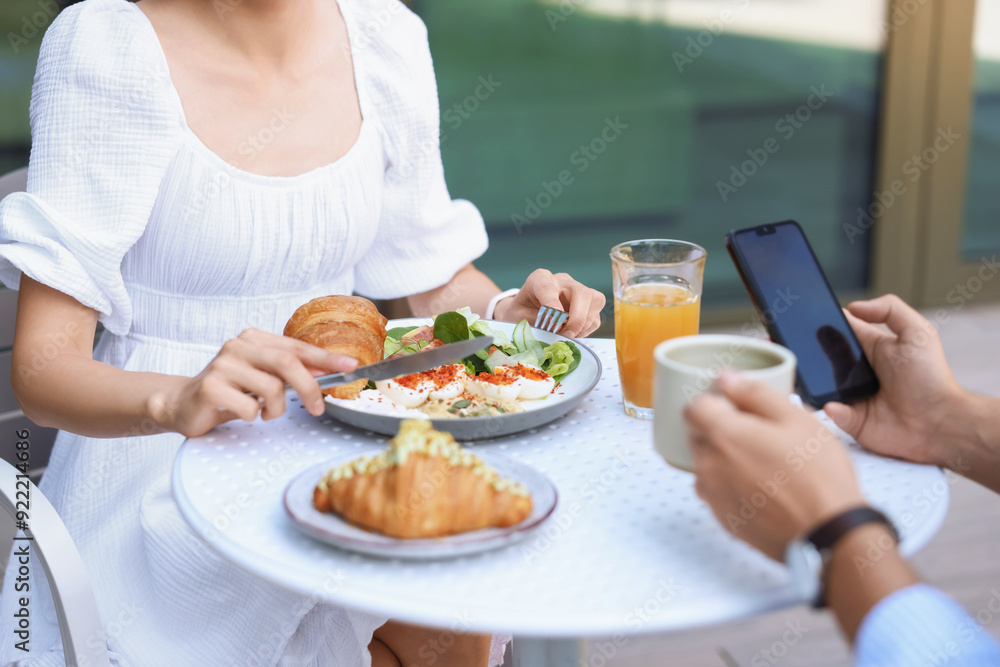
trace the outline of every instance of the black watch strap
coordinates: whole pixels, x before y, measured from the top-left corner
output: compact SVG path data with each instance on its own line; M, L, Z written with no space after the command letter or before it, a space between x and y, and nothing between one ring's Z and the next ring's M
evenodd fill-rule
M880 523L884 525L898 545L900 540L899 533L890 519L883 513L871 507L864 506L845 511L831 518L813 530L806 536L806 540L812 543L823 557L824 565L824 571L821 577L821 590L813 604L813 608L822 608L826 606L826 566L833 548L842 537L856 528L869 523Z
M820 551L832 549L838 540L852 530L862 525L870 523L880 523L884 524L898 544L899 538L898 532L889 518L883 513L871 507L864 506L845 511L831 518L809 533L805 538L810 542Z

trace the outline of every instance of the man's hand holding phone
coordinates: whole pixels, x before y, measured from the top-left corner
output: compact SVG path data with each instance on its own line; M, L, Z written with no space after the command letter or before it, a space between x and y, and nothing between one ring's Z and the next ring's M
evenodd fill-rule
M946 424L965 394L948 367L940 341L934 326L894 294L868 301L853 302L844 312L881 381L881 389L875 396L856 404L828 403L824 409L834 422L867 448L878 453L922 463L938 464L943 460L937 450L942 448Z
M880 392L865 401L849 405L833 402L823 408L834 422L861 444L874 452L915 462L942 466L969 477L1000 492L1000 446L995 429L1000 425L997 399L974 395L961 388L950 370L937 332L932 324L896 295L886 295L876 299L851 303L845 311L851 325L881 381Z

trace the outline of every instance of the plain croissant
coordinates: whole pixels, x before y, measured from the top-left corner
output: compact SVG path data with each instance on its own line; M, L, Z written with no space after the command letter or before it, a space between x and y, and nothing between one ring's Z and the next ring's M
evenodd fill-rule
M396 538L433 538L491 527L508 527L521 523L532 511L531 497L521 484L502 478L477 457L459 447L450 434L436 432L427 419L407 419L402 422L398 434L390 441L388 449L375 456L366 456L332 469L320 481L314 491L314 505L322 512L335 511L352 524Z
M372 302L361 297L338 295L316 298L301 306L295 311L285 326L283 334L304 341L330 351L355 358L361 366L383 361L385 344L387 319L380 313ZM328 389L323 392L336 398L354 399L367 384L367 380L359 380L348 384Z

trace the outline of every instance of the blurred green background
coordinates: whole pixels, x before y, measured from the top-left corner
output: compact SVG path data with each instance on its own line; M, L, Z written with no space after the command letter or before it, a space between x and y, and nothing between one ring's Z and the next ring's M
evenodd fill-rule
M452 195L474 201L487 220L492 246L478 264L503 287L516 286L537 266L568 272L610 295L609 247L627 239L658 237L686 239L707 247L705 307L746 303L746 295L721 242L728 229L796 218L806 230L836 290L843 293L863 292L869 284L869 234L851 242L841 229L872 201L883 39L865 41L866 27L852 26L850 12L826 0L754 0L752 11L774 11L783 18L781 30L747 29L741 10L746 0L684 0L680 4L703 18L673 23L653 11L673 0L488 0L420 0L410 3L428 25L442 109L442 154ZM42 31L36 24L52 12L46 0L3 0L0 14L0 174L26 164L29 150L28 101ZM1000 200L992 195L988 176L1000 162L1000 66L984 59L977 68L977 100L964 251L971 254L1000 247ZM753 175L724 199L718 188L741 166ZM838 38L811 40L807 28L826 21ZM771 139L778 148L761 167L747 161ZM815 110L804 107L815 89L833 94ZM886 0L851 0L851 4L883 13ZM781 119L806 109L809 119L796 128ZM727 9L736 18L721 23Z
M804 226L836 290L861 291L867 286L868 236L852 246L841 229L871 197L881 53L737 34L725 29L717 37L703 25L676 28L661 21L614 17L578 10L565 17L559 5L520 0L473 3L462 0L424 0L416 5L428 26L445 119L456 103L469 108L480 76L490 75L502 85L460 124L443 122L443 156L452 195L476 202L488 223L492 247L478 264L503 286L518 285L535 265L569 272L590 285L610 293L609 248L618 242L636 238L678 238L699 243L708 249L704 303L709 307L747 299L721 241L729 229L794 218ZM572 161L574 152L597 136L608 117L619 118L630 127L581 173ZM512 221L564 168L576 178L531 225L519 228ZM733 166L745 163L771 137L781 146L761 167L749 163L744 172L756 172L724 202L717 182L730 180ZM812 89L822 87L833 94L800 128L776 123L808 101ZM708 20L743 3L705 3L717 9Z
M0 175L27 164L30 141L30 133L28 121L28 107L35 66L42 35L52 17L52 9L38 4L36 0L1 0L0 5Z
M982 255L1000 251L1000 198L997 194L997 178L1000 173L1000 31L1000 0L979 0L977 20L983 22L979 29L988 30L990 53L983 53L978 43L975 70L975 104L973 113L972 142L968 167L966 203L961 251L968 261L978 261Z

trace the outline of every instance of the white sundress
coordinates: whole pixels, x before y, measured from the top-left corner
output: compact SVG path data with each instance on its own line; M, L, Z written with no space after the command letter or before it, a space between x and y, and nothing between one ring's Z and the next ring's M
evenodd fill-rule
M192 376L201 371L226 341L250 326L279 334L294 309L315 296L356 291L372 298L395 298L440 286L488 247L484 225L474 205L448 197L439 153L437 92L424 24L396 0L340 0L350 39L363 121L357 143L338 161L294 177L265 177L232 167L204 146L188 127L155 32L142 11L126 0L87 0L62 11L44 36L31 101L32 147L27 190L0 201L0 281L16 289L22 272L98 311L106 329L95 350L96 359L123 369ZM170 469L183 435L150 435L147 424L138 424L119 439L92 439L61 431L41 486L67 526L88 568L114 665L141 667L370 665L367 647L373 631L387 619L323 604L271 584L226 562L195 536L179 514L170 492ZM17 596L5 594L0 605L0 664L60 667L65 662L48 588L37 562L32 570L32 634L30 655L14 648L12 620ZM3 590L12 592L14 568L8 568ZM502 642L494 640L494 661L501 655Z

